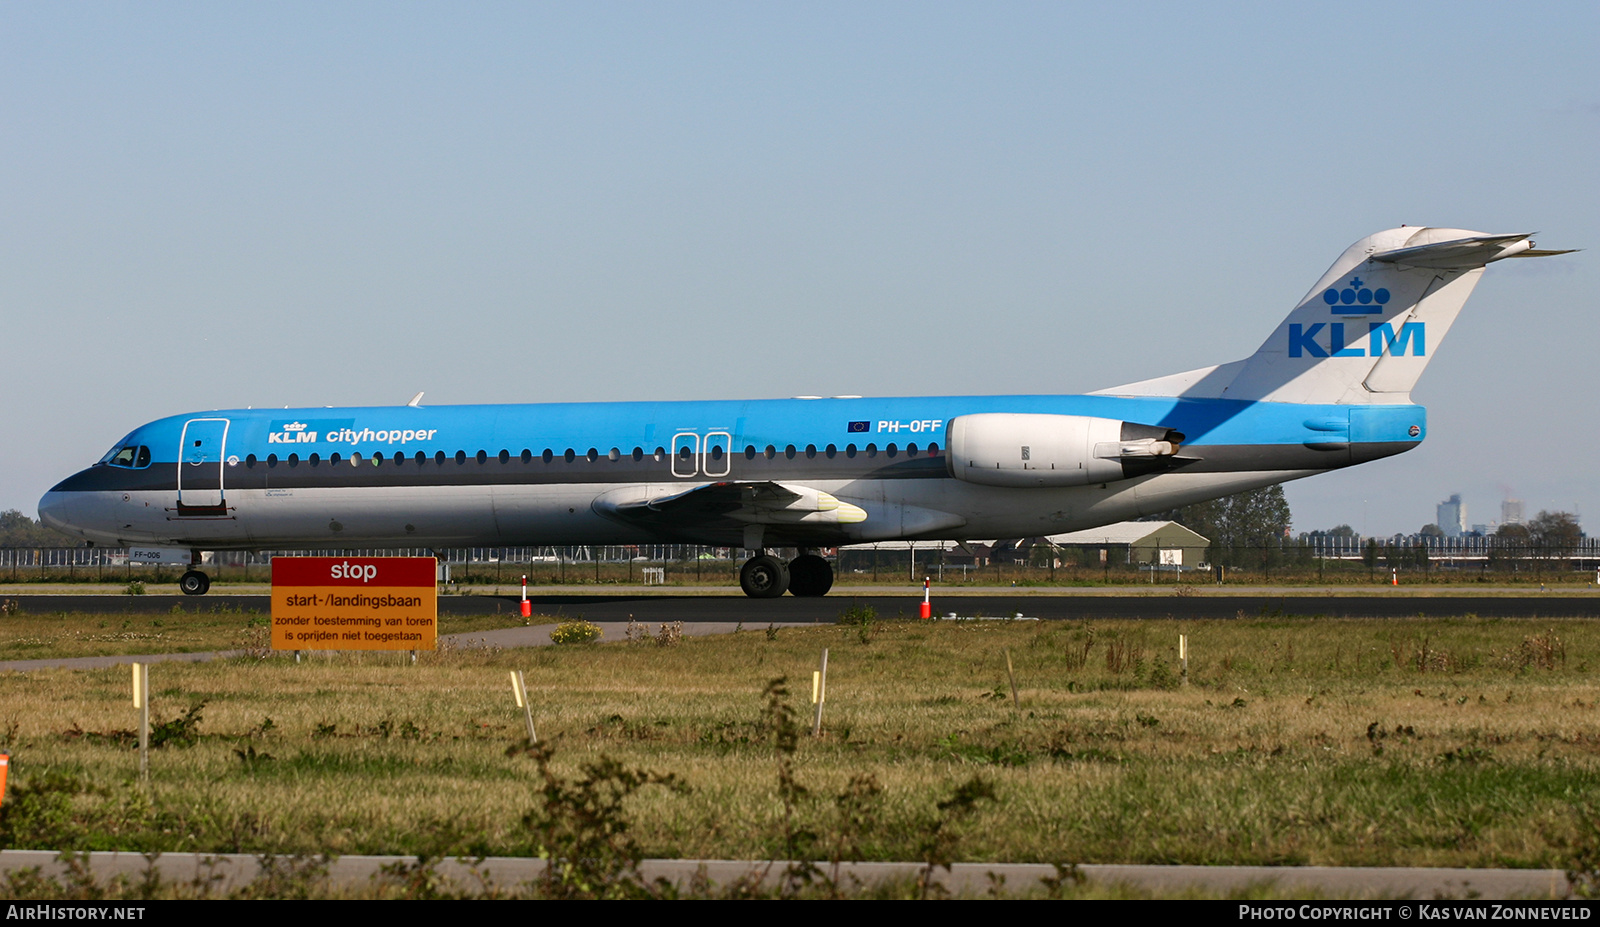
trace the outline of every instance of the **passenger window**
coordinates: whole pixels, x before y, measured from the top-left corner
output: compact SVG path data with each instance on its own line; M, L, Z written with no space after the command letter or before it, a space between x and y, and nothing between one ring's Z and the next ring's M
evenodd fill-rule
M608 458L611 462L618 462L621 458L621 453L619 448L614 447L609 451Z
M886 455L890 458L895 458L898 452L896 443L889 443L886 448Z
M636 462L642 461L644 453L641 447L636 446L632 452L632 459Z
M906 452L909 457L913 457L917 456L918 451L916 443L911 443L907 445Z
M316 453L312 453L308 458L308 463L313 467L319 466L320 462L320 456Z
M436 452L435 459L436 464L442 466L446 460L445 452L441 450Z
M424 464L427 459L423 451L417 451L414 458L417 465L420 466Z
M659 445L654 452L654 460L659 462L665 459L665 449Z
M532 455L531 449L524 448L521 453L520 458L523 464L531 463Z
M509 462L510 456L508 449L502 449L499 453L498 457L500 464L505 464Z
M770 444L766 446L764 453L765 458L769 460L774 459L776 455L776 448Z
M786 458L791 460L796 456L797 450L794 445L791 444L786 446L785 453Z
M867 457L872 458L876 457L877 453L877 449L875 443L869 443L865 449Z
M278 461L276 454L269 454L267 461L269 468L273 468L277 465Z
M847 444L846 451L845 451L847 458L854 458L857 453L857 448L853 443Z
M466 461L467 456L464 450L458 450L455 455L455 462L459 465L464 465Z
M805 451L807 459L814 459L817 453L817 447L813 444L808 444Z
M542 451L541 458L546 465L552 462L554 456L553 451L549 448L547 448Z
M753 460L756 455L756 448L752 445L748 445L745 449L744 453L747 460Z
M247 468L253 468L257 462L257 457L253 454L251 454L246 457L246 464Z
M599 455L597 449L592 447L587 450L586 458L588 462L592 463L597 460Z
M835 445L829 444L825 450L826 456L830 459L836 458L837 453L837 449Z
M396 451L393 456L393 460L394 464L399 465L403 463L405 459L405 453L398 451Z
M711 459L714 461L721 461L725 455L724 450L720 445L715 445L711 451Z
M488 455L484 450L481 449L476 453L475 458L478 464L483 464L486 462Z
M927 452L930 457L936 457L939 451L939 447L937 443L930 443L927 448Z
M358 452L353 452L350 457L351 466L359 466L362 460L362 455ZM291 465L293 465L295 455L291 453L290 458Z
M569 447L565 451L563 457L564 461L570 464L575 460L576 456L575 450Z
M287 462L290 467L293 468L298 466L299 460L297 453L292 453L287 457Z

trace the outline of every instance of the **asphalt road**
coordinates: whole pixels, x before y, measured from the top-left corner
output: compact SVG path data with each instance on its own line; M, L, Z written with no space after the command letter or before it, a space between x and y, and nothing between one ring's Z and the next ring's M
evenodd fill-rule
M1055 595L990 593L977 595L934 595L934 616L1038 618L1044 620L1121 619L1213 619L1279 617L1372 617L1376 618L1476 616L1506 618L1600 617L1600 595L1405 596L1231 595ZM768 623L824 623L838 620L842 612L853 607L872 607L879 618L916 617L920 598L914 595L853 595L841 593L819 598L750 599L724 595L619 594L529 596L535 614L603 621L692 621L763 626ZM203 612L221 608L270 611L269 595L209 595L205 596L27 595L3 596L31 614L70 611L116 614ZM518 614L517 596L440 596L440 615Z

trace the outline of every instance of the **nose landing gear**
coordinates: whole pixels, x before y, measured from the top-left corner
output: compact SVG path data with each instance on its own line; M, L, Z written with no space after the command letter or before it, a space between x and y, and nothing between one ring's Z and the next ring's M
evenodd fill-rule
M186 595L196 596L205 594L209 589L210 582L208 576L203 572L191 569L183 574L179 580L179 588Z

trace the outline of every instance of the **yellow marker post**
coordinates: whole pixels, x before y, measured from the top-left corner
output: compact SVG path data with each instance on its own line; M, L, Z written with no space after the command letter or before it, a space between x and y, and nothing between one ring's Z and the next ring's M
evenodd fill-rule
M530 743L536 744L537 740L534 723L531 712L531 705L526 693L525 681L522 671L510 671L511 682L517 708L523 708Z
M813 686L812 699L815 706L814 720L812 733L814 737L820 736L825 695L826 679L829 649L823 648L819 670L813 672Z
M139 772L141 781L148 781L149 720L148 677L148 664L132 663L133 706L139 710L139 734L140 756Z

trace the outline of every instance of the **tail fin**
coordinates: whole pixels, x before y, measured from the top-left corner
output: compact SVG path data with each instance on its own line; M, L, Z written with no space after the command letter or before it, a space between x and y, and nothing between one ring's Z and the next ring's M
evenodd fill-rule
M1569 252L1534 250L1530 234L1493 235L1456 229L1404 227L1373 234L1350 246L1255 353L1243 361L1105 390L1106 394L1201 397L1301 403L1379 404L1409 402L1409 394L1488 264L1507 257L1542 256Z

